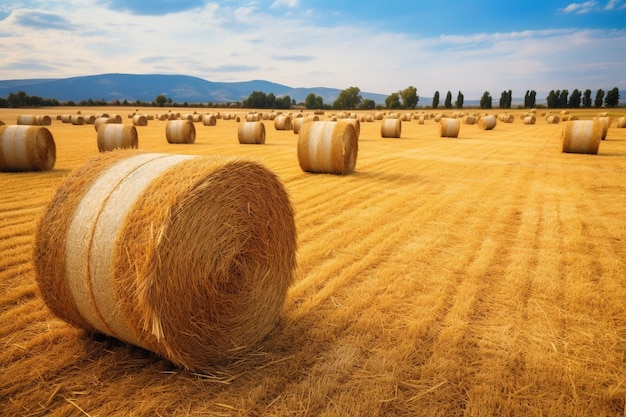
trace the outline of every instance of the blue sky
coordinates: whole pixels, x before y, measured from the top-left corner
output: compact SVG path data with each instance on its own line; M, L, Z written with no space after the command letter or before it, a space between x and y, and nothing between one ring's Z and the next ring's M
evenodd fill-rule
M541 95L552 89L594 89L626 88L626 0L558 1L465 1L443 0L420 1L272 0L179 1L175 0L70 0L22 1L4 0L0 6L0 79L56 78L108 73L147 73L192 75L212 81L243 81L262 79L295 87L358 87L363 91L388 94L414 85L421 96L431 96L436 91L462 91L466 99L479 98L485 90L497 98L503 90L511 89L516 97L522 97L526 90L535 90Z

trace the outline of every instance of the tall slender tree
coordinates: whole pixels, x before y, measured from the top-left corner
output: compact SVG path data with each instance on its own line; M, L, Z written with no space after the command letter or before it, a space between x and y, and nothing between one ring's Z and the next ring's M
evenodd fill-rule
M440 98L440 94L439 91L436 91L433 96L432 105L433 109L437 109L439 105Z
M448 109L452 108L452 95L450 91L448 91L446 97L444 105L446 109Z
M594 106L597 108L602 107L602 104L604 99L604 95L605 93L603 89L598 89L596 95L596 97L594 101Z
M488 91L485 91L482 96L480 100L480 108L483 109L491 109L492 107L492 98Z

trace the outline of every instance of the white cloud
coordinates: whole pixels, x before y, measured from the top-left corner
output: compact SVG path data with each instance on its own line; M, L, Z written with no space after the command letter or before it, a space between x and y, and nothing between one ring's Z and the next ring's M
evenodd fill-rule
M584 14L598 9L598 3L595 1L588 1L581 3L571 3L566 7L560 10L565 13L569 13Z
M299 0L276 0L272 3L271 8L279 8L284 6L290 8L294 8L298 6L299 2Z

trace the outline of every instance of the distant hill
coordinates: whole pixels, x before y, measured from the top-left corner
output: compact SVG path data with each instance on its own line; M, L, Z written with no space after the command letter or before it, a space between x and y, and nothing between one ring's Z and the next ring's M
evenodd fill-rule
M54 98L62 102L69 101L79 102L90 99L110 102L116 100L133 102L139 100L143 102L152 102L158 94L162 94L176 102L183 103L221 103L243 101L254 91L261 91L267 94L272 93L279 98L287 95L298 102L303 102L308 94L312 93L322 97L325 104L332 104L342 90L330 88L296 88L261 80L241 82L212 82L200 78L182 75L163 75L103 74L59 79L29 79L0 81L0 97L6 97L11 93L23 91L30 96L37 96L50 99ZM384 105L386 95L373 93L361 92L362 97L374 100L377 104Z

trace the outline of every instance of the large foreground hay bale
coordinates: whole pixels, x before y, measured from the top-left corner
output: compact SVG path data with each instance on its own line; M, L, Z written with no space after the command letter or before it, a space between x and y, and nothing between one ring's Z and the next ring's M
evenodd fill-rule
M192 121L188 120L172 120L167 123L166 128L166 138L169 143L183 143L190 144L195 143L196 133L195 127Z
M439 136L444 137L457 138L460 130L460 119L456 118L441 118L439 122Z
M346 174L353 172L356 165L358 150L358 139L352 123L341 121L336 122L330 121L305 122L299 133L297 150L299 165L303 171L319 173Z
M497 124L497 119L495 115L486 115L481 117L480 117L477 122L478 127L481 129L486 130L490 130L494 129Z
M116 124L105 124L100 126L97 133L97 144L100 152L111 151L117 149L138 148L138 134L135 126Z
M0 128L0 171L43 171L53 169L56 159L56 146L51 133L47 128L36 126L10 125L2 125Z
M358 118L350 117L351 118L347 118L341 119L341 120L352 124L355 130L356 136L357 136L357 140L360 136L360 122Z
M597 120L585 120L569 121L565 123L562 132L562 152L569 153L597 154L600 142L602 137L603 125L601 121Z
M400 119L392 118L384 118L381 123L381 137L386 138L401 138L402 121Z
M217 362L236 357L254 347L277 323L294 270L296 259L296 233L293 212L287 193L275 174L257 163L236 159L145 153L129 149L104 154L71 173L57 191L37 226L34 251L36 279L45 302L56 316L87 331L109 335L154 352L187 369L202 370Z
M43 126L47 126L51 125L51 120L50 116L44 115L18 115L17 120L17 125L26 125Z
M238 126L238 140L240 144L265 144L265 127L263 122L257 121L252 122L244 122Z

